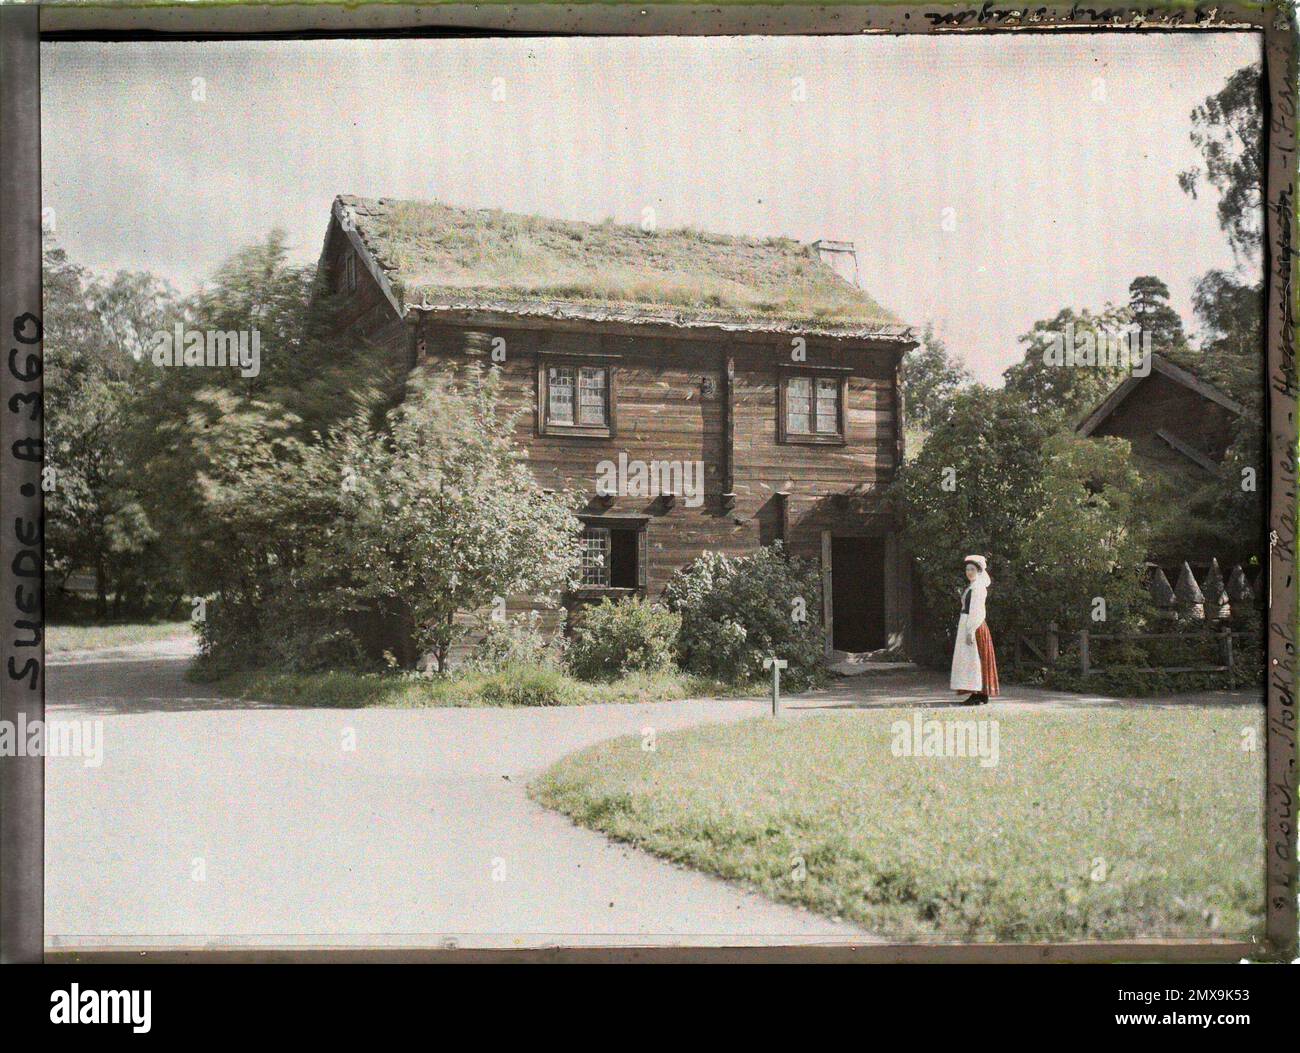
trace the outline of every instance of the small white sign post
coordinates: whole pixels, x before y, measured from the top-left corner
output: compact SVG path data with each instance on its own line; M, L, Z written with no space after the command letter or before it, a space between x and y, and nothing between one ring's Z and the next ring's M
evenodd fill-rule
M773 679L772 686L772 716L780 717L780 671L788 667L788 661L771 657L764 660L764 668L772 670Z

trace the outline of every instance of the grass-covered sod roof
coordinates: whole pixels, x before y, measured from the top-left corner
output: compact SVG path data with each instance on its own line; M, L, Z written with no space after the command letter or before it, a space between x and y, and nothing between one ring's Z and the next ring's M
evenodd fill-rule
M649 231L608 221L596 224L484 209L459 208L436 202L338 197L335 213L352 226L391 285L403 309L472 309L597 320L721 326L783 331L823 331L841 336L905 338L908 329L862 290L842 279L806 244L784 237L754 239L683 229Z

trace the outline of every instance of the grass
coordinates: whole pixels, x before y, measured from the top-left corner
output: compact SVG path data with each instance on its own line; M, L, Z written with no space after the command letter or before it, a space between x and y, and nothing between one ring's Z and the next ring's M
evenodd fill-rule
M770 897L856 922L887 938L1032 939L1247 936L1258 933L1263 917L1262 711L1255 708L1134 708L1055 712L979 712L999 725L999 763L985 768L977 759L894 756L891 725L918 712L897 709L703 727L662 735L651 753L635 737L609 741L565 758L531 784L533 797L581 824L669 859L755 888ZM943 720L975 718L948 709L923 715ZM1250 732L1260 745L1254 752L1242 748Z
M46 627L45 640L47 653L60 653L73 651L111 649L181 637L188 638L192 633L192 624L188 621L136 621L129 622L98 624L53 624Z
M751 694L757 689L730 688L717 682L678 672L634 674L609 683L587 683L550 668L523 666L496 672L467 671L443 676L335 672L306 674L267 672L236 673L215 682L222 695L284 705L319 708L361 708L384 707L411 708L455 706L555 706L666 701L676 699Z
M866 293L842 280L805 245L788 238L743 238L685 229L665 229L649 233L634 225L570 221L487 209L456 208L436 202L350 199L359 210L358 227L386 265L393 268L409 299L483 297L505 300L536 299L665 307L745 319L752 316L862 324L885 324L897 321Z

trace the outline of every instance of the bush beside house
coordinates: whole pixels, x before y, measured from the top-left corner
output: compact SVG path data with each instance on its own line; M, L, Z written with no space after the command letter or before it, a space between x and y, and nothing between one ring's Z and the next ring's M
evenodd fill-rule
M758 681L764 677L763 660L774 655L790 663L784 677L792 690L803 689L824 679L824 640L821 622L821 586L817 569L809 562L787 557L779 543L749 555L734 557L710 552L692 562L665 590L665 604L682 617L677 652L684 669L730 682Z
M583 611L581 621L568 645L567 658L570 671L580 679L596 681L616 678L639 672L656 673L674 669L674 653L682 623L681 616L638 596L614 603L607 598Z

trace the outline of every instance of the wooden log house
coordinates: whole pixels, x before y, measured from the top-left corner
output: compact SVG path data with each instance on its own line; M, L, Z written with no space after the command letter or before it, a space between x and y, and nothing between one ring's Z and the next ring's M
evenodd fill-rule
M477 361L503 370L503 403L522 409L517 435L542 486L585 490L583 585L566 603L640 594L656 598L673 575L706 549L738 555L781 540L789 552L821 565L827 649L854 652L905 648L911 618L908 565L882 494L902 460L903 412L898 375L900 358L917 343L913 333L836 270L853 248L846 243L743 238L687 230L653 231L610 223L591 224L434 203L340 196L334 201L320 263L322 281L346 302L342 324L410 369L441 369ZM645 469L658 487L610 486L601 478L611 465ZM681 482L697 466L702 485L683 494Z

